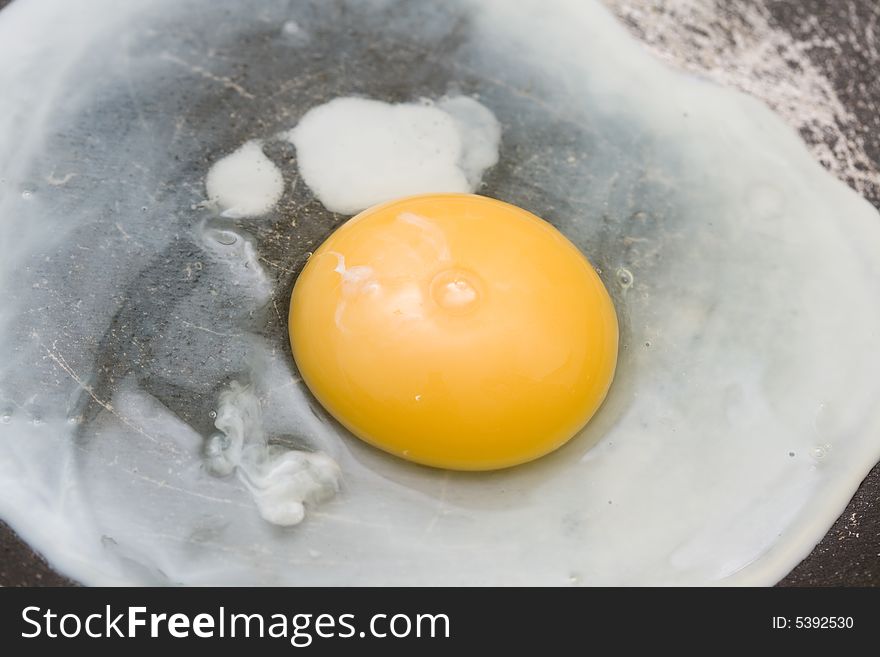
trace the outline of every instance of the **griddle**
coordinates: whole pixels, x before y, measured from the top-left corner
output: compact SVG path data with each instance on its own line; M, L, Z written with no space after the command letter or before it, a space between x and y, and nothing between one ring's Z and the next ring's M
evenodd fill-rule
M761 3L769 11L776 26L787 31L796 39L805 40L820 37L836 44L838 55L824 58L817 52L814 62L831 81L839 98L860 123L858 131L865 143L865 150L876 168L880 169L880 80L876 73L880 68L878 57L857 45L863 38L863 34L853 34L857 27L867 25L880 9L873 0L857 0L847 3L828 3L821 0L744 0L738 6ZM808 557L780 582L779 586L880 586L880 463L865 479L844 512ZM0 521L0 586L73 586L77 583L57 573L6 525ZM880 190L870 190L863 195L880 210ZM658 3L660 12L670 1ZM11 1L0 0L0 10Z

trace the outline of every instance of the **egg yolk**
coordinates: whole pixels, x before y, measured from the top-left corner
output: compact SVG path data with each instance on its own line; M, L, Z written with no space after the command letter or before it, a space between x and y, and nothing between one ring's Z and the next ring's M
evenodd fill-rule
M370 208L343 224L311 256L293 288L289 324L293 355L304 381L321 404L356 436L383 450L423 465L462 470L485 470L508 467L535 459L563 445L587 423L604 399L616 368L618 324L608 292L584 255L549 223L515 206L485 197L466 194L440 194L404 198Z

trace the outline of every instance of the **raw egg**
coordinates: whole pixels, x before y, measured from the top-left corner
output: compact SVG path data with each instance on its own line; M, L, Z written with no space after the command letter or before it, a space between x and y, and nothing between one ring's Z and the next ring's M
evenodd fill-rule
M674 70L655 58L596 0L546 0L383 3L288 3L183 3L45 0L12 4L0 12L0 413L0 517L61 573L87 585L534 586L772 585L786 575L827 531L880 456L880 303L880 214L813 159L796 130L823 126L839 137L839 126L805 110L780 121L764 103ZM276 315L293 284L287 272L346 219L378 203L415 194L478 191L542 212L602 270L622 323L614 386L604 409L562 451L527 465L479 474L416 466L354 439L317 404L284 347L289 331ZM582 394L560 368L573 318L587 297L571 250L541 263L549 229L521 238L534 218L505 206L497 223L481 204L467 220L446 205L393 212L372 232L349 226L308 267L299 292L327 284L326 298L310 294L293 339L308 342L298 356L315 392L363 436L401 455L427 460L429 444L447 463L480 445L502 433L508 458L535 413L541 439L563 438L561 401ZM770 101L767 71L790 71L786 56L770 48L758 70L737 68L735 79ZM661 49L670 57L704 47L671 30ZM723 34L726 18L719 7L695 17L709 34ZM790 44L790 34L750 16L760 38ZM530 291L506 291L490 264ZM779 80L829 80L807 68ZM564 289L575 299L549 303Z
M598 410L611 384L617 359L618 327L613 305L605 287L586 257L553 226L523 209L490 198L467 194L438 194L405 198L367 209L336 230L309 259L294 287L290 311L290 335L294 358L306 384L323 406L356 436L388 452L424 465L461 470L487 470L517 465L551 452L572 438Z

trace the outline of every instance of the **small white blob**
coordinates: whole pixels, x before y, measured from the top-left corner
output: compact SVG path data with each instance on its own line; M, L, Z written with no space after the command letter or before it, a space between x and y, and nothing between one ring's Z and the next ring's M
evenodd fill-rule
M282 25L281 34L282 38L290 45L299 46L306 44L309 40L309 34L294 20L288 20Z
M206 178L206 187L208 198L220 208L224 217L235 218L259 216L271 210L281 197L284 187L283 177L278 167L263 153L259 140L252 140L247 142L232 153L222 158L211 167Z
M497 162L501 131L500 125L490 110L471 98L459 97L444 99L435 104L430 102L395 104L357 97L336 98L308 111L287 137L296 147L300 173L306 183L327 209L343 214L352 214L383 201L414 194L475 191L485 170Z
M209 468L216 474L223 476L235 472L251 493L261 516L270 523L285 526L296 525L304 519L306 504L314 504L332 497L339 488L341 472L334 460L322 453L286 449L268 444L263 424L260 402L250 387L234 382L220 396L215 426L220 431L209 440L206 451Z

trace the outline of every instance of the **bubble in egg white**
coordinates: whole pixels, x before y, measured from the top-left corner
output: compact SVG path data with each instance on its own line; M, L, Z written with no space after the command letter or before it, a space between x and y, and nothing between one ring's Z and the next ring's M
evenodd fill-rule
M756 101L671 72L652 59L594 2L473 2L346 5L361 31L349 34L329 4L238 0L184 3L96 1L79 8L63 2L14 3L0 13L0 179L0 439L0 515L65 574L93 584L771 584L788 572L829 527L880 453L876 337L880 220L876 211L822 170L791 131ZM422 469L378 452L351 437L315 403L294 370L286 344L285 303L297 267L338 221L329 211L349 213L389 195L444 190L483 192L523 206L554 223L590 257L615 299L623 330L618 375L606 404L584 432L560 451L525 467L479 475ZM292 206L274 212L287 179ZM227 172L211 170L225 153L234 159ZM64 172L65 183L32 186ZM292 145L271 137L291 130ZM369 63L379 45L382 67ZM176 59L155 57L159 45Z

